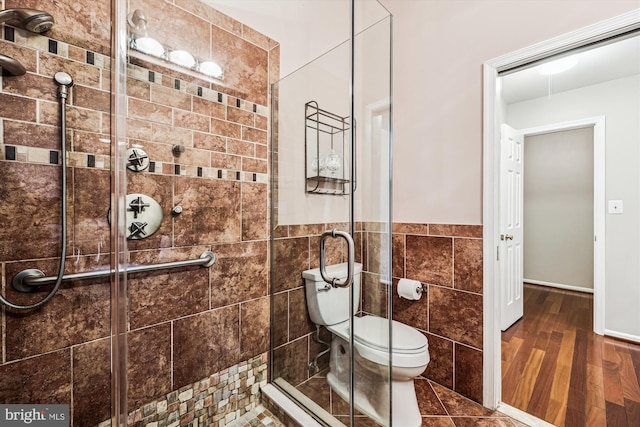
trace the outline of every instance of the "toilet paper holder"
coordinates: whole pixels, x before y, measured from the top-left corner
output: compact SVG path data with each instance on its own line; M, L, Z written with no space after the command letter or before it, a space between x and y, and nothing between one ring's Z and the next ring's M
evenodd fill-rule
M426 285L422 283L419 283L419 285L416 285L416 293L417 291L420 295L421 296L425 291L426 293ZM381 279L380 282L381 284L386 285L390 285L393 283L389 280L385 279Z
M417 280L413 280L404 278L401 278L398 282L397 294L401 297L410 300L417 300L421 299L422 295L428 291L423 283Z

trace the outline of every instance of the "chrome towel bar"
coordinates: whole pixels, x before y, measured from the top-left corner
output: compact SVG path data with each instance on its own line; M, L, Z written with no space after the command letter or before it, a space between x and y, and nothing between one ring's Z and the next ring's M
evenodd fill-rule
M216 258L214 253L210 251L204 251L198 259L162 263L147 265L130 266L126 270L126 274L133 273L148 272L158 270L192 266L201 266L207 268L211 267L215 262ZM45 277L42 271L35 269L26 269L15 275L12 281L13 288L21 292L33 292L40 286L55 283L56 277ZM116 273L114 268L109 270L99 270L65 275L61 278L64 281L86 279L105 277Z

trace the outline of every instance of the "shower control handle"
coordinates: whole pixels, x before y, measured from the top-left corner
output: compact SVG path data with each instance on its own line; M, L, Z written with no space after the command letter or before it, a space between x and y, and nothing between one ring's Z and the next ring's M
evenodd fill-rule
M336 287L349 287L353 281L354 271L354 259L355 255L353 239L349 233L335 229L326 231L322 234L320 242L320 273L324 281L328 283L335 288ZM326 271L325 254L325 244L327 237L335 238L340 237L345 239L347 243L347 248L348 252L347 257L347 276L345 279L341 279L329 277Z

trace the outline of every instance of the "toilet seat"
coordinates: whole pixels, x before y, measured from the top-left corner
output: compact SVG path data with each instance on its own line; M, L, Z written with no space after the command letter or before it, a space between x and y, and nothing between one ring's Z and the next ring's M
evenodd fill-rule
M388 337L388 319L369 315L354 319L355 332L354 345L358 353L367 360L384 365L388 364L389 358L389 352L387 343ZM427 338L422 334L410 326L392 320L392 367L416 367L428 364L429 358ZM327 326L328 330L349 342L349 320L336 324Z
M389 323L388 319L376 316L369 315L354 318L354 327L356 332L354 339L359 342L375 349L384 351L388 351ZM393 353L412 354L424 352L428 347L428 342L426 336L409 326L399 322L392 320L392 337Z

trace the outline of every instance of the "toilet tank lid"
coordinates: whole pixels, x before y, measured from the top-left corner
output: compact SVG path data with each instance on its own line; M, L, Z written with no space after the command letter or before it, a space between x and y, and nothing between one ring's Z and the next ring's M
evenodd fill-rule
M334 277L340 279L346 278L347 274L347 262L331 265L326 266L326 272L330 277ZM316 282L322 282L324 281L321 276L319 268L314 269L306 270L302 272L302 278L310 280ZM354 263L354 274L360 274L362 270L362 263Z

